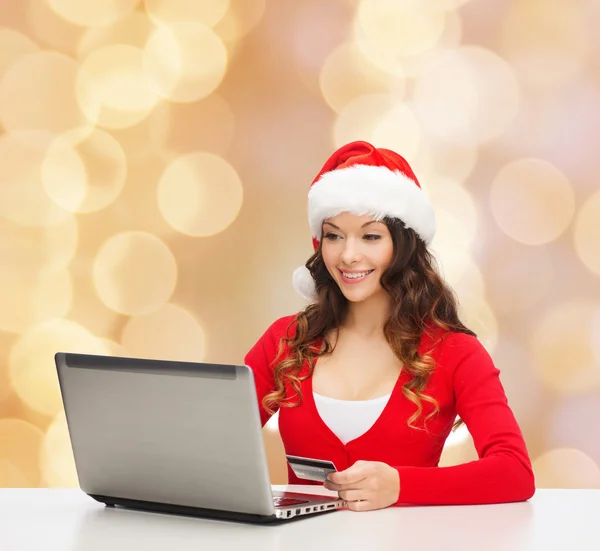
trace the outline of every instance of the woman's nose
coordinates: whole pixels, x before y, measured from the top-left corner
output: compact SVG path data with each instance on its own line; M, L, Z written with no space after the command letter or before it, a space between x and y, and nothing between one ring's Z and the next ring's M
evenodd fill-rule
M342 260L346 265L350 265L359 261L360 259L360 255L358 250L356 246L351 239L346 240L344 249L341 256Z

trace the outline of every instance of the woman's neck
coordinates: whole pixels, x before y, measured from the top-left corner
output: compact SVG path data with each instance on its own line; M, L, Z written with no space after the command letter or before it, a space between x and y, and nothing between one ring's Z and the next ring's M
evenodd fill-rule
M346 318L342 325L343 329L359 334L366 337L381 335L385 324L389 318L391 313L391 299L384 291L371 297L367 300L359 302L350 302Z

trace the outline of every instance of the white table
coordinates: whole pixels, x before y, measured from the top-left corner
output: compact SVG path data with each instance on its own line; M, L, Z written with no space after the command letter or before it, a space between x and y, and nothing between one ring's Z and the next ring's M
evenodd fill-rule
M378 511L357 513L346 510L310 517L279 525L254 525L105 507L77 489L0 489L0 551L207 551L344 550L376 551L395 550L427 551L564 550L600 550L600 490L538 490L532 501L514 504L452 507L396 507ZM317 487L287 487L296 491L328 491Z

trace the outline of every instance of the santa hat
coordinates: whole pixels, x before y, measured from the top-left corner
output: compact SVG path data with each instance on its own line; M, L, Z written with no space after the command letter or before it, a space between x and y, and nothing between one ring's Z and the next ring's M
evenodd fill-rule
M327 161L312 183L308 196L308 217L313 239L313 246L316 252L321 239L322 225L324 220L344 212L360 215L368 214L379 220L385 217L399 218L406 226L413 229L427 245L434 237L436 226L434 210L407 161L400 155L390 150L375 147L366 142L358 141L346 145L337 150ZM305 265L295 269L293 277L294 288L303 296L309 300L315 300L315 286L313 278Z

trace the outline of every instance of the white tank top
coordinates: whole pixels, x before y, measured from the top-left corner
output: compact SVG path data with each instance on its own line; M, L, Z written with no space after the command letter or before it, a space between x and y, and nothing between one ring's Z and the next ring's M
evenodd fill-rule
M328 397L312 392L319 415L324 422L344 445L366 433L380 416L392 393L371 400L357 401L341 400Z

